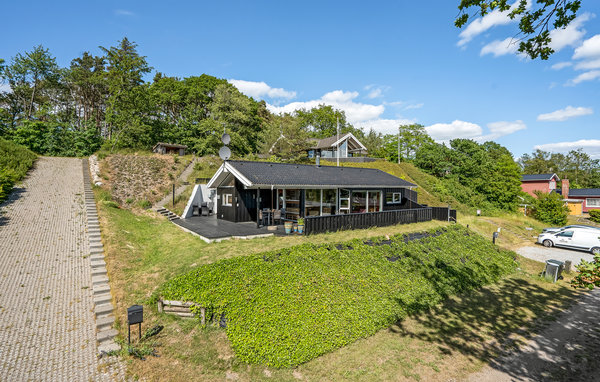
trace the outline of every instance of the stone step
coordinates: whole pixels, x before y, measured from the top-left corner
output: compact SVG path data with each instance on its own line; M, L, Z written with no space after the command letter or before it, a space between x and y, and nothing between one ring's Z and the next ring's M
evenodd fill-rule
M92 269L103 267L106 267L106 262L102 259L91 259L91 265Z
M97 285L93 286L93 294L94 296L110 293L110 286L107 284L103 284L101 285Z
M112 341L115 336L118 335L118 331L116 329L108 328L110 329L105 329L101 331L97 332L97 340L100 344L101 343L109 341Z
M95 305L94 312L97 318L100 317L107 316L113 313L113 307L111 303L107 303L103 304Z
M107 275L107 271L105 267L99 267L92 269L92 277L99 276L105 276Z
M112 297L110 293L101 293L103 294L95 295L94 294L93 300L96 305L99 305L111 303L112 299Z
M98 351L101 356L104 353L119 352L121 348L118 344L113 341L109 341L98 345Z
M114 316L110 315L112 316L108 316L100 318L96 320L96 327L98 331L101 331L106 329L110 329L113 325L115 320Z
M91 252L90 255L90 259L91 261L104 260L104 254L101 250L100 252Z
M108 277L104 276L93 276L92 279L92 285L96 285L107 284L108 282Z

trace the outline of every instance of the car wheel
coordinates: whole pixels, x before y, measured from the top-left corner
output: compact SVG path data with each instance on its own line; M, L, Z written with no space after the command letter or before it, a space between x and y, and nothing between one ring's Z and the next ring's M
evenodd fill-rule
M543 245L546 247L551 247L553 246L553 242L551 240L547 239L543 241Z
M600 247L594 247L589 251L594 255L600 255Z

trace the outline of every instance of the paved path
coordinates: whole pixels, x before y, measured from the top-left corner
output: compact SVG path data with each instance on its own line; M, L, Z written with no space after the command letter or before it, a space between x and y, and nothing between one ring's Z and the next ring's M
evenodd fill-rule
M534 246L528 246L519 248L516 252L525 257L541 262L552 259L562 261L571 260L573 265L577 265L583 259L591 263L594 259L592 254L588 252L553 247L547 248L541 245L536 245Z
M1 209L3 215L0 219L0 381L99 381L122 380L123 367L114 360L106 361L97 359L97 350L91 286L91 271L86 230L86 218L83 201L82 159L68 158L39 158L35 168Z

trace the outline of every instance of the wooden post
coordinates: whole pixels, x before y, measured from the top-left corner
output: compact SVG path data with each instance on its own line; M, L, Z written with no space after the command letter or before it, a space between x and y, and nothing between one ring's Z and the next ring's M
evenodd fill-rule
M158 300L158 311L159 313L163 313L163 305L162 300Z
M175 205L175 184L173 183L172 187L173 191L172 196L172 204L174 208Z
M201 309L200 307L201 320L201 324L204 325L205 325L205 317L206 319L205 309L203 306Z
M256 204L256 210L257 228L260 228L259 220L260 202L260 188L257 189Z

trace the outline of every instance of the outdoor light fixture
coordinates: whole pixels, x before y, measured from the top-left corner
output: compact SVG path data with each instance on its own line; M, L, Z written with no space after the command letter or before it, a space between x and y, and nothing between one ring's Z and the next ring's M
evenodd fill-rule
M143 305L134 305L128 308L127 307L128 323L128 340L129 344L131 343L130 338L130 326L134 324L138 324L139 340L141 340L141 324L143 321Z

